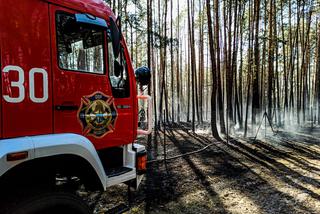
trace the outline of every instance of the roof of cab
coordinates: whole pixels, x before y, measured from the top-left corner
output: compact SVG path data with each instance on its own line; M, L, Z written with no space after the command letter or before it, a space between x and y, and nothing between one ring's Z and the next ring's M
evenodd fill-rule
M93 15L108 18L109 18L111 15L114 19L115 17L111 9L104 1L100 0L42 0L52 4L65 7L71 9L77 10L77 11L85 13L89 13Z

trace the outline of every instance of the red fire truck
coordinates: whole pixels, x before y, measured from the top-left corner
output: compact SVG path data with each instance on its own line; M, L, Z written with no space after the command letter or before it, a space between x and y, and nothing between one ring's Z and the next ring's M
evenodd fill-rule
M151 97L138 95L136 80L142 87L150 82L150 71L146 68L140 68L134 72L126 45L121 32L121 21L102 0L0 0L0 66L1 70L0 105L0 213L90 213L89 208L74 194L79 183L89 190L104 190L111 186L124 183L137 188L146 170L146 152L145 147L136 143L137 135L148 135L151 131ZM147 130L138 130L138 99L148 100L148 110L149 114Z

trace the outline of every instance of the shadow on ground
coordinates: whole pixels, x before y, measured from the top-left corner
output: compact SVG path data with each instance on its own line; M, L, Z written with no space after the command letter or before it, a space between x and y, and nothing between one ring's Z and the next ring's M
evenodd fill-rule
M284 132L280 132L277 136L271 136L266 139L251 141L243 139L232 139L228 142L216 142L205 151L189 156L185 156L165 162L161 161L148 164L148 171L139 191L134 193L133 207L130 213L289 213L320 213L320 155L319 142L314 137L302 136ZM163 139L166 138L167 156L170 157L198 150L214 142L210 136L194 134L185 126L172 126L167 129L165 135L161 131L157 137L157 144L148 144L149 157L159 160L163 159Z

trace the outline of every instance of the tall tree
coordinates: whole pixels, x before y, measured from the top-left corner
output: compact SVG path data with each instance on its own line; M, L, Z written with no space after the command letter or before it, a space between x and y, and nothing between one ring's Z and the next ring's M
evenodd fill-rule
M210 0L206 0L207 13L207 17L209 40L210 54L212 77L216 77L217 76L216 71L216 63L214 47L213 33L212 26L211 9ZM217 80L216 78L212 78L212 86L211 105L211 125L212 133L215 138L220 139L220 137L217 128L216 122L217 120L216 115L217 115L216 111L217 87Z
M318 105L318 124L320 124L320 83L319 85L320 81L320 21L319 23L318 31L317 48L317 58L316 75L316 84L315 82L316 88L316 96L317 100L316 101Z
M196 89L195 91L196 86L195 75L196 71L195 56L195 49L194 30L194 15L193 0L188 0L188 24L189 38L191 50L190 51L191 70L192 94L192 129L194 133L195 131L195 118L196 114L195 109L196 105L195 101L196 95Z
M170 35L171 39L170 46L171 64L171 112L172 118L171 122L174 123L175 119L174 108L175 104L174 93L174 59L173 42L173 0L170 0Z
M215 21L215 39L216 59L216 67L217 73L216 71L216 76L213 76L214 79L215 77L217 81L218 99L219 113L219 117L221 133L224 134L226 133L224 115L224 108L223 104L222 87L221 81L220 62L220 44L219 33L220 29L219 20L219 0L214 0Z
M269 17L268 21L269 27L269 36L268 59L268 115L271 119L272 116L273 106L273 93L274 69L274 39L273 28L274 24L273 20L274 0L269 0Z
M260 58L259 36L259 32L260 14L260 0L254 0L254 16L255 28L254 55L253 84L253 88L256 90L253 90L252 99L252 123L256 125L256 117L260 110L260 93L259 88L260 88L259 84L259 80Z

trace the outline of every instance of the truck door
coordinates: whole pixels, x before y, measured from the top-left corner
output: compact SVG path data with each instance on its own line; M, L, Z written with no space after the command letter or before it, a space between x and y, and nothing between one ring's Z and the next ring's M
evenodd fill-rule
M108 63L110 56L109 51L108 30L89 24L84 25L77 22L78 12L58 6L50 5L51 18L52 42L53 85L54 91L54 133L74 133L81 134L90 139L97 149L127 144L133 142L133 98L130 98L130 90L129 79L129 75L126 73L120 75L121 81L117 81L118 75L116 76L108 72L109 68L114 68L115 62ZM123 88L128 86L128 91Z

